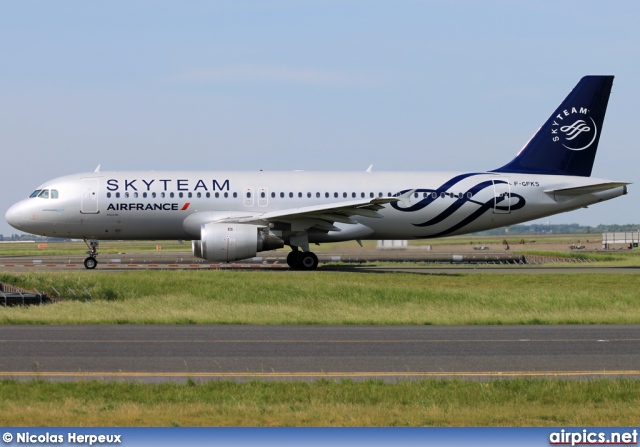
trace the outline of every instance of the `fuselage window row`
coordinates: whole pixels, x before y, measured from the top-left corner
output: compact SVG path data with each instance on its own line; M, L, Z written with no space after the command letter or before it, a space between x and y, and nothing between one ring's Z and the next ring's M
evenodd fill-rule
M463 198L465 193L453 193L441 192L439 195L436 191L431 193L423 192L422 197L427 199L430 195L434 200L439 196L442 198ZM53 189L51 190L37 190L29 197L48 198L58 199L59 195L57 190ZM141 198L158 198L158 193L152 191L151 193L143 192ZM159 195L160 198L176 198L175 192L166 193L162 191ZM228 198L230 194L226 191L221 195L218 191L213 193L213 198ZM270 197L275 198L279 195L280 199L287 197L287 193L283 192L277 193L271 192ZM115 192L113 195L116 199L121 197L121 192ZM193 198L194 196L192 192L187 192L186 198ZM324 198L331 198L331 193L325 191ZM340 193L334 191L333 198L340 198ZM251 198L252 194L248 190L245 194L246 198ZM202 198L203 194L197 191L195 198ZM183 192L179 192L177 197L182 198L186 197ZM211 198L212 194L209 192L205 192L204 197ZM289 191L288 198L294 198L295 193ZM314 197L319 198L323 197L320 192L316 192ZM311 199L314 195L310 192L307 192L306 197ZM473 193L467 192L466 197L470 199L473 197ZM130 198L130 192L125 192L123 198ZM351 198L357 198L357 192L351 192ZM260 193L260 198L266 198L266 194L264 191ZM369 192L369 198L375 198L376 196L373 192ZM297 198L303 198L304 194L298 191ZM349 194L343 191L342 198L348 198ZM112 198L112 193L113 192L107 192L105 197ZM138 198L140 193L134 192L132 198ZM234 198L238 198L238 193L234 192L230 195ZM361 192L359 197L366 198L366 192ZM420 194L416 192L413 198L419 198ZM392 197L395 195L389 192L387 197ZM383 197L381 191L376 197Z

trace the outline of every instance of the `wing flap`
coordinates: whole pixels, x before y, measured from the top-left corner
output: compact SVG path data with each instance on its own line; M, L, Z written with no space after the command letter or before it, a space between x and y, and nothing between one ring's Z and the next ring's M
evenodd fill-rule
M331 224L337 222L356 225L357 221L353 220L351 216L358 216L374 218L382 217L377 211L383 208L385 204L396 202L400 199L393 197L384 197L382 198L356 200L312 206L263 213L237 219L241 223L257 223L266 224L274 222L281 222L294 224L298 227L315 228L327 231L335 231L339 229Z

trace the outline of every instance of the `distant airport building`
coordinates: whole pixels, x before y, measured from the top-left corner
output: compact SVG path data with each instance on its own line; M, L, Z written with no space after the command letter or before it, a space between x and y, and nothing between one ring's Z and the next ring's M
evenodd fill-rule
M379 240L377 246L378 249L406 249L408 245L408 244L407 240Z
M615 244L622 244L627 246L630 248L638 247L640 240L640 230L629 232L606 232L602 233L602 249L610 249Z

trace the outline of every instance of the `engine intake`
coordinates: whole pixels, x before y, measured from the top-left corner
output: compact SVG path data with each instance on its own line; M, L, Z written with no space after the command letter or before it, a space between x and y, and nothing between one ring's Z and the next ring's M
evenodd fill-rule
M208 223L201 225L200 240L192 240L192 250L194 256L216 262L229 262L254 257L257 252L272 250L284 247L283 240L269 233L264 228L255 225L241 224Z

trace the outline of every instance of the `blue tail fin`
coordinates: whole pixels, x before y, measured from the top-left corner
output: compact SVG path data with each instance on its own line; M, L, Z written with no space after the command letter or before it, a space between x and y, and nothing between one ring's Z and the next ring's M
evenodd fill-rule
M590 176L594 162L614 76L584 76L545 123L511 162L492 172L551 174L557 175Z

